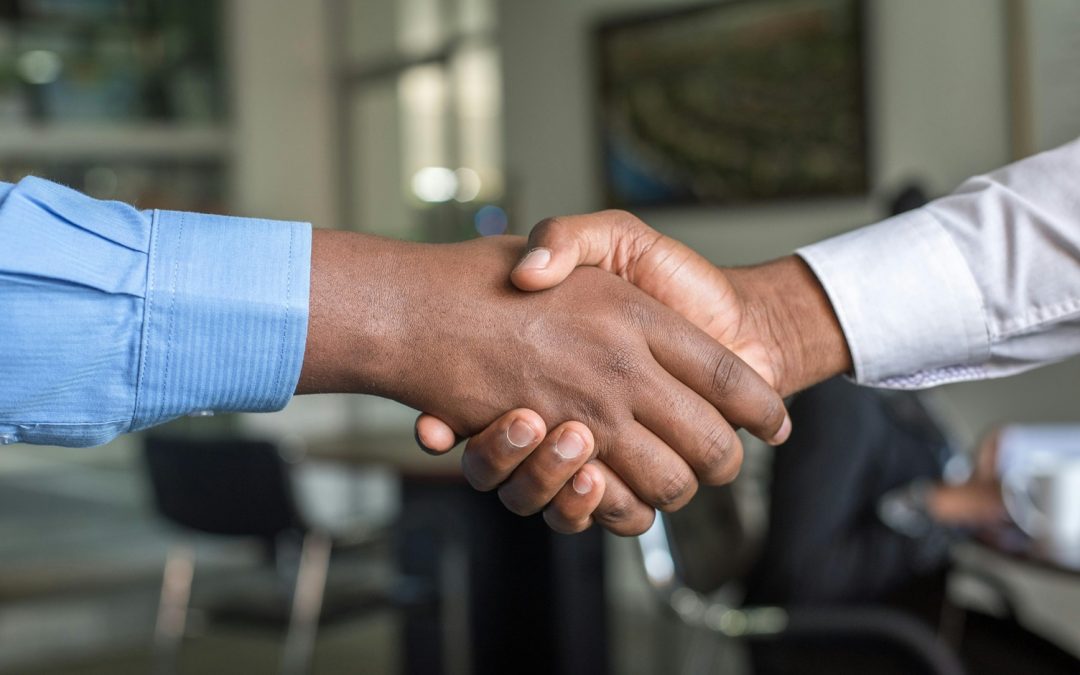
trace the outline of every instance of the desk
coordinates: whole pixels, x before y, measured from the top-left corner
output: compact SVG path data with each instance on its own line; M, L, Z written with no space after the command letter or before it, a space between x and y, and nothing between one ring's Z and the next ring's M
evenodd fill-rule
M460 464L460 451L453 451L441 456L432 456L419 449L411 433L404 431L365 434L357 434L316 439L306 444L304 451L305 456L315 460L368 466L379 465L391 467L404 474L445 477L461 477Z
M306 454L314 459L364 465L379 464L394 467L402 476L401 518L397 528L397 557L401 572L440 589L436 603L406 611L403 651L404 673L415 675L454 672L488 675L605 674L608 670L604 588L603 536L597 528L578 535L566 536L551 532L539 515L523 519L507 511L494 493L478 493L470 488L459 471L460 450L435 458L420 451L409 433L349 436L312 443Z
M948 619L945 634L955 633L954 640L963 642L962 651L971 673L996 672L1074 674L1080 671L1077 648L1076 619L1076 600L1080 595L1080 586L1076 585L1077 572L1032 554L1015 531L1006 530L981 534L953 546L954 565L950 593L958 612Z
M1080 559L1055 556L1046 546L1035 540L1014 526L1008 525L980 532L974 539L979 546L993 553L1023 564L1058 573L1080 577Z

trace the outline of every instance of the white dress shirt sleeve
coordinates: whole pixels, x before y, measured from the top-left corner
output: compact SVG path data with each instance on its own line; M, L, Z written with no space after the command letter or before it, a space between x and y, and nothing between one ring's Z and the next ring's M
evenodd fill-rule
M954 381L1001 377L1080 354L1080 140L965 182L957 191L924 207L796 251L816 273L832 302L852 354L855 378L859 383L890 388L923 388Z

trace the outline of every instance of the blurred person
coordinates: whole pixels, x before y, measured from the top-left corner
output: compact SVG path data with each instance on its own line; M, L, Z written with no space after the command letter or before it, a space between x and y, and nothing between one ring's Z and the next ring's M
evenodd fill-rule
M881 500L912 485L939 484L953 453L944 431L917 392L876 390L855 385L835 377L796 395L791 403L794 432L783 450L774 454L770 472L768 520L763 547L747 585L749 604L797 604L880 600L923 579L934 585L946 564L948 538L929 530L902 537L877 515ZM890 217L922 207L929 201L921 187L913 182L902 187L889 201ZM819 490L826 483L831 490Z
M1002 495L1002 484L996 467L997 447L1000 429L994 429L980 441L974 455L974 465L969 475L963 482L957 483L939 479L933 480L921 479L899 487L882 496L877 508L880 519L894 531L912 537L921 537L936 531L964 532L990 529L1007 524L1008 518Z
M752 267L720 268L677 241L656 232L630 214L616 210L542 221L530 234L528 252L515 267L510 279L521 290L550 292L577 266L595 266L624 278L695 323L743 359L786 396L838 374L848 374L859 384L883 388L920 389L952 382L1008 376L1080 353L1080 144L1078 140L967 181L950 195L881 222L800 249L793 255ZM477 487L498 489L512 511L518 502L535 503L541 496L517 475L534 472L543 455L507 442L505 430L522 419L540 428L543 418L526 409L509 412L467 444L463 458L466 475L482 475ZM592 523L579 506L582 498L606 487L591 478L574 491L563 491L543 510L548 524L562 532L582 531ZM417 439L432 451L447 451L456 441L451 430L430 414L417 419ZM624 516L644 523L646 516L632 513ZM568 472L568 486L580 479Z
M938 482L952 451L942 430L917 392L880 390L859 386L836 376L795 395L789 406L793 424L791 439L774 453L768 475L767 519L762 540L741 581L747 606L814 607L889 607L916 614L933 627L942 611L950 538L938 529L909 534L898 533L878 517L877 508L882 497L915 482ZM748 646L754 673L764 675L794 672L810 674L904 673L911 665L872 641L868 646L852 641L832 649L797 644Z
M506 282L525 242L522 238L498 237L444 245L411 243L290 223L157 210L144 212L123 203L100 201L39 178L29 177L17 183L0 186L0 442L86 446L200 411L268 411L283 408L294 393L356 392L379 395L440 414L460 435L477 433L503 410L527 404L557 425L545 442L538 428L527 423L510 428L510 442L544 449L536 457L578 471L588 458L595 461L584 473L608 484L606 505L599 492L579 504L601 515L624 502L671 509L688 501L698 481L717 484L735 476L742 450L732 425L744 426L777 443L789 428L782 399L757 373L698 328L627 282L597 270L581 270L547 294L525 294ZM618 513L611 523L615 531L643 531L653 519ZM551 470L541 462L531 491L563 486L546 480Z
M898 532L919 535L936 527L969 532L982 532L993 541L1003 528L1016 527L1033 539L1049 533L1035 532L1023 518L1029 513L1020 507L1053 507L1045 503L1049 495L1030 494L1030 504L1017 501L1011 514L1006 505L1006 492L1025 488L1024 481L1033 476L1057 476L1073 469L1080 460L1080 424L1058 425L1008 425L996 428L985 434L974 453L974 463L968 476L963 482L937 481L917 481L886 494L878 509L882 519ZM1052 542L1043 541L1041 554L1053 562L1054 555L1069 551L1055 551L1044 546ZM1052 509L1043 515L1050 522L1055 514ZM1063 535L1075 535L1070 530Z
M1002 594L1004 612L999 616L952 603L947 588L954 567L950 545L973 536L986 537L1008 523L996 463L997 432L988 435L975 453L975 468L966 481L955 485L942 479L946 463L953 455L944 433L917 392L870 389L834 377L795 396L789 407L794 429L790 440L776 451L771 471L768 523L760 550L753 558L744 581L746 605L793 607L887 607L918 619L949 640L970 672L990 675L1035 672L1045 675L1075 673L1080 662L1064 649L1028 629L1009 609L1013 605L1005 586L989 586ZM820 645L794 643L752 643L749 648L754 674L791 673L841 675L908 673L908 667L893 654L855 643L823 654Z

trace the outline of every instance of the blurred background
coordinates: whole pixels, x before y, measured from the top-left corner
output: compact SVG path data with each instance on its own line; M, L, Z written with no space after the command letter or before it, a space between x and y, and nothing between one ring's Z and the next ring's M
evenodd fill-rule
M163 208L287 219L408 239L443 241L527 230L542 217L620 205L723 265L762 261L947 193L965 178L1080 136L1080 4L1072 0L751 0L695 3L655 0L0 0L0 181L36 174L104 198ZM914 398L855 393L839 381L801 400L807 421L837 412L839 429L811 429L793 442L866 468L830 485L856 503L839 506L798 493L811 473L748 441L748 463L735 487L696 498L697 511L642 540L548 534L540 520L508 516L493 496L472 494L457 475L457 456L428 458L411 441L413 410L367 397L302 397L278 414L188 419L93 450L11 446L0 452L0 673L254 672L505 673L812 672L811 661L842 673L843 655L864 654L852 672L922 672L949 672L954 655L972 672L997 672L977 660L1002 644L1021 659L1010 672L1080 672L1080 586L1075 565L1038 558L1018 532L992 534L946 521L908 532L885 513L921 485L969 483L978 440L999 425L1080 423L1078 360L1007 380L953 386ZM814 542L785 539L784 503L816 522L842 511ZM806 625L834 651L806 657L781 636ZM821 554L867 529L874 531L841 560ZM892 441L901 436L920 448L904 456ZM897 593L930 608L897 608ZM860 586L865 569L893 570ZM782 561L815 561L796 575ZM835 612L800 615L803 605Z

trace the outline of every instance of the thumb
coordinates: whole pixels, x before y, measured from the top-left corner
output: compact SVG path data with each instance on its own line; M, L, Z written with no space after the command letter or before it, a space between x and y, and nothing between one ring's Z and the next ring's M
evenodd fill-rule
M453 448L460 440L450 426L440 419L427 413L422 413L416 420L414 429L416 442L424 451L434 455L444 454Z
M631 214L616 209L589 214L545 219L535 226L530 233L526 253L511 273L511 280L520 290L531 291L543 290L559 285L577 266L596 266L611 272L619 272L616 267L620 260L628 260L647 232L660 236Z

